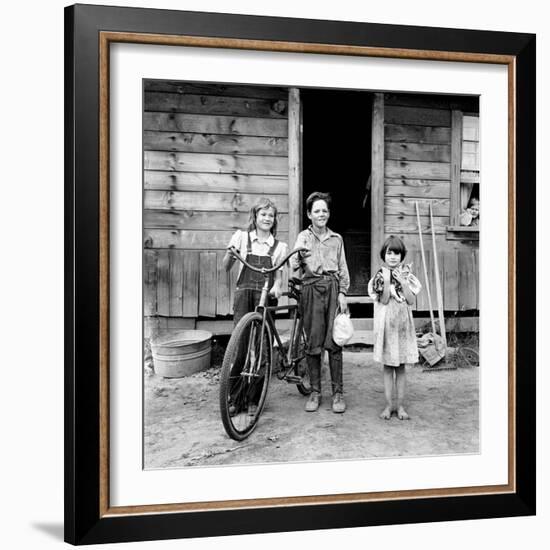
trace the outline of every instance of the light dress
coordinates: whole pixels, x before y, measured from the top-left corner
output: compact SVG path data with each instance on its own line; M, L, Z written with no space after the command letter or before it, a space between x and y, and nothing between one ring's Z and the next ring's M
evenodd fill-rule
M374 301L374 345L373 360L387 366L398 367L404 364L413 364L418 362L419 357L416 339L416 334L411 307L405 300L400 301L393 291L387 304L383 304L379 301L379 297L373 287L374 276L368 283L368 294ZM411 292L416 296L420 291L422 287L418 279L413 274L408 274L408 281Z

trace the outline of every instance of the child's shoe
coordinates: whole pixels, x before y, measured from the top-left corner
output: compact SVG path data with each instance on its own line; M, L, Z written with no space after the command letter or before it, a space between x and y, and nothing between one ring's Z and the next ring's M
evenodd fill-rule
M305 409L306 412L313 412L317 411L320 405L321 401L321 395L319 392L313 391L310 395L308 401L306 402Z
M346 409L346 406L342 393L338 392L338 393L334 394L332 401L332 411L335 413L344 413Z

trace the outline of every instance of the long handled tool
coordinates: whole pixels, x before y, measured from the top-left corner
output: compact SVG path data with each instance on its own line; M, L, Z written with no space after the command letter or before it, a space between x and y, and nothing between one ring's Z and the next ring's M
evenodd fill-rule
M435 231L433 221L432 205L431 201L429 206L430 216L430 221L432 237L434 260L436 291L440 332L445 348L446 350L447 346L445 323L443 307L443 299L441 287L440 275L438 261Z
M432 331L435 336L437 334L435 326L435 322L432 305L430 287L428 275L425 255L423 243L421 224L418 205L418 201L415 201L415 204L417 220L419 236L423 268L427 295L431 322L432 326Z

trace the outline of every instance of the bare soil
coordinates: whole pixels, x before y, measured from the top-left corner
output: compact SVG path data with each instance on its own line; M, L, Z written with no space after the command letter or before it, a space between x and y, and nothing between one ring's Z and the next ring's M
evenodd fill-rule
M466 368L462 364L455 370L424 371L418 366L407 368L407 409L412 419L403 422L394 416L386 421L378 416L385 405L381 365L373 363L371 352L363 351L344 351L344 388L347 410L344 414L334 414L331 409L330 380L327 365L323 366L323 400L320 409L314 413L304 412L305 397L301 396L295 386L272 377L267 403L256 430L243 442L235 442L227 436L221 422L218 403L220 349L213 354L213 368L182 379L165 379L146 369L144 389L145 407L144 423L145 467L149 469L200 466L314 461L406 456L449 455L479 452L479 368ZM478 346L470 341L469 347Z

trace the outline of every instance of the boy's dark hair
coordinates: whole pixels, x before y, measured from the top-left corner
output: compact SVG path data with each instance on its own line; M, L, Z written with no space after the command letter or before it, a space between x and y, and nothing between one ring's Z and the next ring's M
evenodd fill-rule
M315 201L320 200L324 200L330 212L331 204L331 198L330 194L321 192L313 192L307 197L306 202L306 209L308 213L311 213L312 207Z
M277 233L278 219L278 211L276 206L273 201L268 198L263 198L251 208L249 218L248 232L258 229L256 227L256 218L259 211L263 209L273 209L274 213L274 221L273 225L271 229L271 232L275 237Z
M402 240L398 237L391 235L386 240L382 246L380 253L381 261L385 261L385 255L388 250L398 253L401 257L402 262L405 258L407 253L407 249L405 245Z

